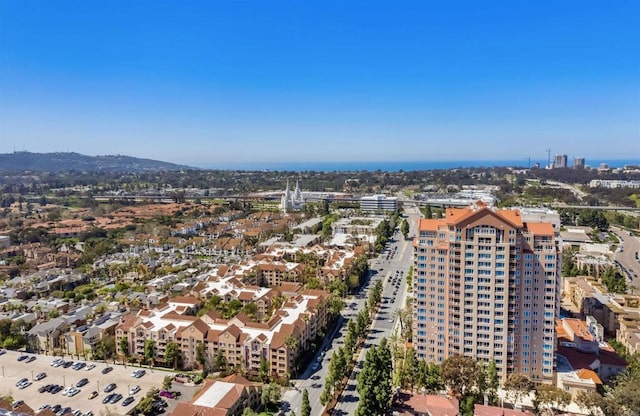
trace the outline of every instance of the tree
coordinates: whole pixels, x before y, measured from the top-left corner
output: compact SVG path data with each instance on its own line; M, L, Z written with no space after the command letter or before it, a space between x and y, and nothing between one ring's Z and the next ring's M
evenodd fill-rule
M307 389L304 389L303 391L301 409L301 416L310 416L311 412L311 407L309 402L309 398Z
M165 390L169 390L171 389L173 380L171 376L165 376L163 380L162 389Z
M173 342L168 342L166 346L165 353L165 359L167 364L171 365L173 369L176 369L177 367L180 354L179 348L177 343Z
M477 385L478 380L482 372L482 370L475 359L460 355L456 355L445 359L441 366L442 374L442 378L445 384L450 387L456 397L464 397L470 394Z
M221 349L219 349L216 355L213 366L216 371L223 371L226 369L227 365L227 361L225 356Z
M129 348L128 339L124 337L120 339L119 344L119 350L123 357L123 364L125 364L127 359L128 359L129 353Z
M262 391L261 402L263 406L268 407L275 406L280 401L281 397L281 390L279 384L271 383L265 386L264 386Z
M604 409L607 405L607 399L602 396L596 392L592 392L588 393L584 391L579 391L576 397L576 402L580 408L586 411L589 416L600 416L604 411ZM606 412L605 414L609 415L615 412Z
M151 339L146 339L144 345L144 355L145 361L148 365L153 366L155 357L155 341Z
M517 405L521 398L529 394L533 388L533 384L530 379L526 376L522 374L518 373L511 373L507 378L503 386L508 400L513 400L513 404Z
M147 395L136 405L135 409L138 414L147 415L153 414L153 404L154 400L153 396L149 397L149 395Z
M485 369L486 387L486 391L490 405L496 405L498 402L498 398L497 393L499 386L499 379L496 365L495 360L492 359L486 367Z
M407 239L409 231L410 231L409 225L406 219L403 219L402 224L401 222L400 230L403 235L404 238Z
M263 357L261 357L260 365L258 374L261 380L265 383L269 381L270 367L269 361Z
M533 401L534 408L537 414L542 414L544 413L554 415L556 414L556 409L560 407L566 407L571 401L571 395L570 393L551 385L542 384L535 387L535 393Z
M356 387L360 396L360 398L356 412L356 416L381 415L387 414L390 410L391 402L391 371L392 367L391 358L391 353L389 349L385 338L383 338L379 346L370 348L367 352L365 362L362 370L358 375L358 383Z
M203 370L206 370L206 347L204 343L199 341L196 345L196 361L202 366Z

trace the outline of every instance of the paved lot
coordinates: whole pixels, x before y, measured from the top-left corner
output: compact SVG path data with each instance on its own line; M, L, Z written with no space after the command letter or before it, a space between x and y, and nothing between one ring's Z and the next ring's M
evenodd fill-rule
M36 411L43 404L67 406L85 412L91 410L95 415L106 414L116 414L123 415L132 410L140 399L153 387L161 388L164 377L173 373L161 370L144 368L148 373L139 379L131 377L132 371L140 367L117 365L111 365L114 370L105 375L101 371L107 366L102 362L95 362L97 368L87 371L86 368L77 371L72 368L54 367L50 365L55 357L42 355L34 355L38 358L30 363L18 362L17 357L23 353L9 351L0 357L0 395L10 394L16 400L22 400ZM73 397L62 396L62 392L55 394L37 392L41 386L49 384L57 384L65 386L75 385L82 378L87 378L90 383L80 388L81 392ZM120 393L124 398L114 405L105 405L101 403L105 396L104 389L109 383L115 383L118 387L111 393ZM19 389L16 384L22 377L31 380L40 372L45 372L47 377L39 381L33 381L32 385L24 389ZM137 399L132 403L124 408L121 402L129 395L129 389L138 384L142 389L133 396ZM90 400L89 396L92 391L96 391L100 394L95 398Z

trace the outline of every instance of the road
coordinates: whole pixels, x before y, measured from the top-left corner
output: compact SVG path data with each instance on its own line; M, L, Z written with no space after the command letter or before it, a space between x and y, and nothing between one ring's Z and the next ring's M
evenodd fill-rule
M612 229L621 241L622 243L622 250L617 251L615 254L615 260L619 262L627 271L629 271L633 278L631 285L636 288L636 293L640 288L640 263L636 257L637 253L640 252L640 239L636 237L629 235L628 232L617 227L612 227Z
M318 416L322 414L324 408L320 402L320 396L328 370L329 360L332 354L343 345L349 318L355 317L364 306L368 289L373 287L377 281L384 279L383 299L387 299L388 303L382 305L374 320L368 337L358 359L357 368L362 366L367 349L371 345L377 345L383 337L389 337L398 323L392 320L393 312L405 305L407 285L404 278L413 262L413 251L410 239L405 241L401 234L397 233L381 255L370 261L370 278L355 296L347 300L347 306L343 312L343 319L338 327L334 338L328 337L311 363L320 362L319 368L314 371L311 364L299 378L292 380L296 389L286 391L283 396L283 401L287 410L284 414L290 414L291 410L295 410L296 414L300 414L302 390L307 388L310 403L312 416ZM358 400L357 392L355 388L357 372L353 371L349 383L339 401L334 414L353 415L357 406ZM410 235L416 235L416 224L420 214L417 208L411 207L407 211L409 223L411 227ZM392 285L390 277L396 275L396 270L403 271L402 278L397 279L398 287ZM324 357L320 359L322 350L326 350ZM393 293L397 288L397 294Z
M581 190L576 186L561 182L548 180L546 184L559 187L568 190L574 194L579 200L581 200L588 195L587 193Z

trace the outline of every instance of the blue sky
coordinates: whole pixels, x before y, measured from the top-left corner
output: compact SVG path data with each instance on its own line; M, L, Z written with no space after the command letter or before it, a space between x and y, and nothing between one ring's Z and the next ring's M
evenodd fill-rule
M125 154L196 165L300 161L364 161L498 159L546 159L545 149L574 156L640 159L640 4L636 1L314 1L162 1L98 0L58 1L0 0L0 151L74 151L87 154Z

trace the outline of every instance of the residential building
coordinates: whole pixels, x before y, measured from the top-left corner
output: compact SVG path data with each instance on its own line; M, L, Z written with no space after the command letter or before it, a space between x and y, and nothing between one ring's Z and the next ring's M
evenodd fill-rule
M414 342L419 359L425 359L430 362L440 362L453 355L460 354L487 361L494 359L501 379L505 380L508 374L518 372L526 375L536 382L551 383L553 376L555 345L555 316L559 313L561 252L551 222L525 222L519 210L495 210L479 203L467 208L449 208L442 219L421 219L418 225L419 233L414 241L413 320Z
M379 212L397 212L398 208L398 198L379 194L380 195L365 196L360 198L360 210L363 212L368 212L372 213Z
M533 416L533 413L527 411L523 411L501 407L496 406L492 406L480 404L475 404L473 416Z
M567 155L561 154L556 154L554 157L553 163L553 167L554 169L561 168L566 168L568 167L567 160L568 159Z
M395 395L392 407L393 414L399 416L457 416L459 413L459 403L457 399L443 396L434 395L414 394L402 391Z
M576 395L578 390L593 391L602 387L602 380L607 381L624 370L628 364L604 340L604 329L597 323L593 317L587 317L587 321L571 318L564 318L556 320L556 331L558 343L557 350L557 386L567 391L573 389L572 394ZM568 384L573 387L567 388Z
M232 375L216 381L207 380L204 386L194 397L190 403L184 402L179 403L171 414L171 416L241 416L245 408L258 409L261 407L261 400L262 386L258 383L252 383L240 375Z
M574 169L584 169L585 167L585 158L581 157L574 157L573 166Z
M144 357L144 346L147 339L155 342L155 360L165 364L165 354L167 343L172 342L178 344L182 368L195 368L200 366L197 360L197 344L204 344L208 363L212 363L219 354L223 355L227 364L257 374L263 359L269 361L272 376L286 377L296 372L296 358L310 347L327 323L328 316L326 300L328 293L320 290L307 290L291 294L284 303L268 320L258 319L269 312L272 296L276 296L276 289L244 285L233 276L219 279L213 278L202 287L202 293L218 296L226 302L236 299L255 302L257 306L256 317L251 318L242 312L231 319L222 319L214 310L200 317L181 314L171 306L172 302L152 310L141 310L135 315L124 316L116 330L117 353L123 355L120 346L121 339L126 339L129 355Z

